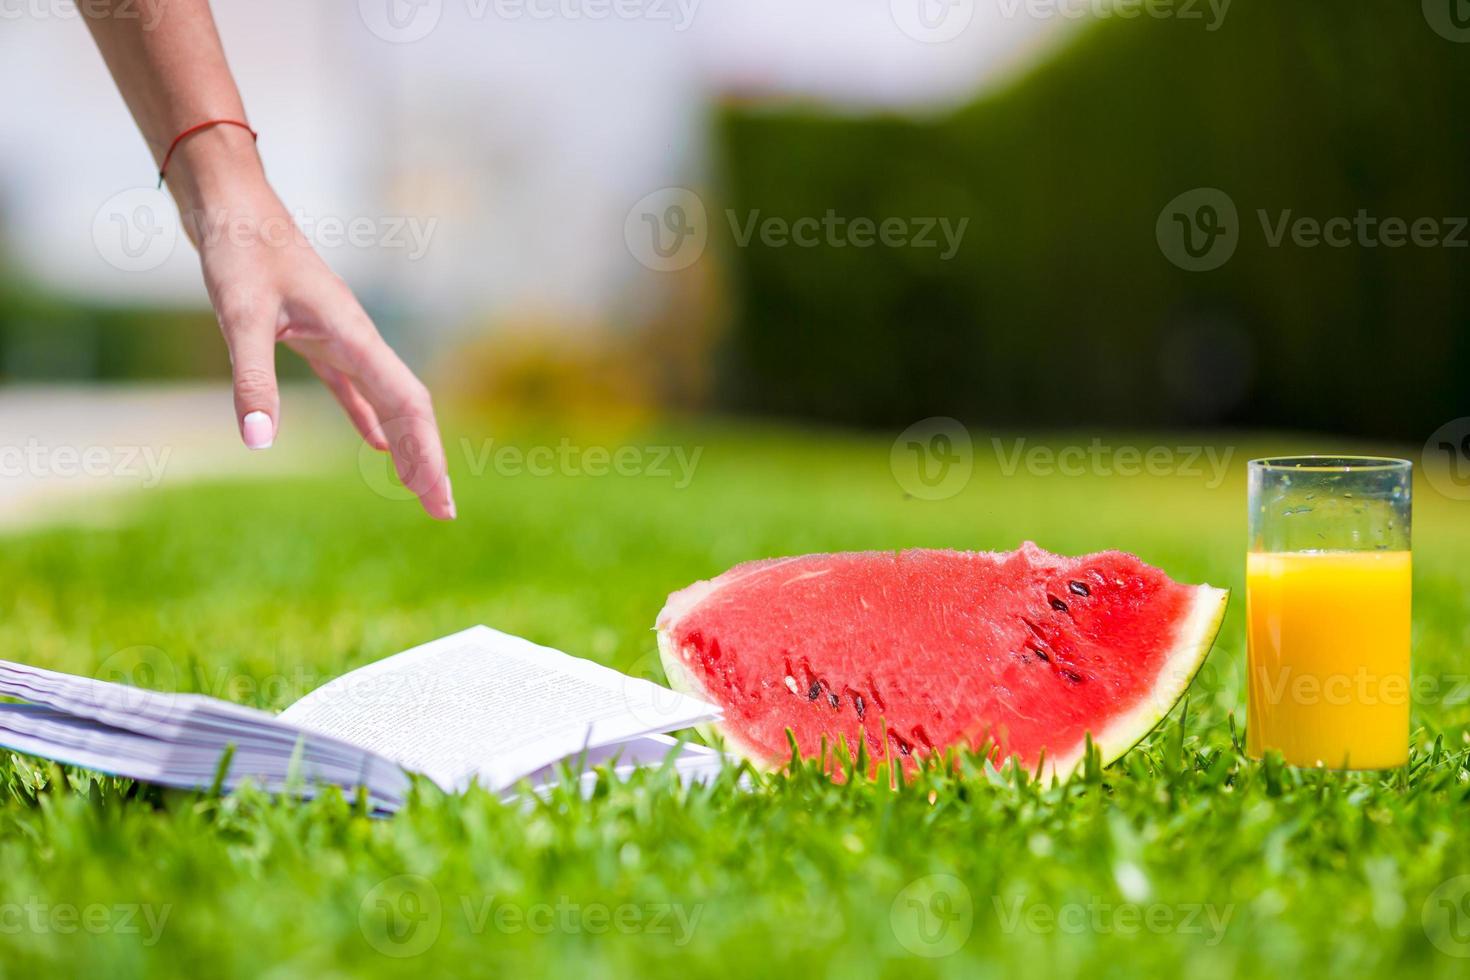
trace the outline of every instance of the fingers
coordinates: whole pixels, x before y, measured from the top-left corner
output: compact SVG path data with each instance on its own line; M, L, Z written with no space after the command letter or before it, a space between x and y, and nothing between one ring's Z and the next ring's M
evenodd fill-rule
M308 358L308 364L333 394L348 416L354 427L368 444L379 451L387 451L389 446L376 412L363 396L359 393L349 377L344 373L319 360Z
M440 520L454 520L457 515L443 449L436 424L430 414L405 416L387 419L381 427L401 483L419 497L421 504L429 515Z
M273 444L279 422L279 398L275 369L276 321L279 311L271 304L254 300L249 290L234 290L221 298L217 309L221 326L231 357L235 409L242 439L251 450L265 450Z
M334 351L345 362L339 367L378 419L379 440L390 452L399 481L414 493L430 516L440 520L454 520L456 509L439 429L429 391L381 337L363 312L356 311L356 322L343 332L347 338Z
M419 497L424 509L436 519L453 520L456 513L444 452L428 391L389 347L375 334L356 356L357 367L353 372L355 386L371 406L381 424L379 429L393 458L400 481Z
M370 445L389 450L400 482L419 498L424 509L435 519L452 520L457 516L447 469L446 458L428 390L386 343L351 294L339 281L318 282L303 307L304 321L317 325L298 331L288 327L286 341L329 373L319 372Z

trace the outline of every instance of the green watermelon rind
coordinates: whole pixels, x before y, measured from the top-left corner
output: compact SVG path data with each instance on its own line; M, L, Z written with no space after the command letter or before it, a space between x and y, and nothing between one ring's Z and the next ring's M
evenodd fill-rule
M675 652L673 643L667 631L658 629L658 642L660 658L669 686L677 692L713 704L718 704L708 693L706 688L682 662ZM695 729L708 744L719 747L738 758L748 760L759 767L770 768L768 755L737 737L717 721L695 724Z
M1194 594L1193 606L1180 625L1176 642L1153 689L1132 709L1112 722L1092 738L1102 765L1109 765L1135 747L1165 720L1192 683L1216 641L1230 596L1229 590L1199 585L1187 586ZM722 577L700 582L681 591L660 614L656 628L659 653L665 674L673 690L709 702L718 703L697 676L686 666L672 638L673 625L706 598L730 582ZM697 731L712 744L721 744L728 751L759 766L770 767L769 754L740 738L737 733L716 721L695 726ZM1085 761L1085 742L1059 761L1045 760L1044 778L1068 779Z
M1191 685L1212 648L1222 624L1230 593L1228 589L1199 585L1187 586L1194 594L1193 607L1179 627L1174 647L1168 656L1158 682L1133 709L1115 719L1099 733L1092 735L1102 766L1110 765L1140 743L1166 719ZM1085 762L1085 743L1074 752L1055 763L1047 761L1044 775L1067 779Z
M712 594L745 576L784 563L800 560L799 556L745 562L712 579L702 580L672 594L657 618L656 625L659 655L667 680L675 691L718 705L705 686L680 658L672 638L673 626ZM718 745L735 755L763 768L771 768L769 754L746 742L719 722L715 721L696 725L696 730L710 745Z

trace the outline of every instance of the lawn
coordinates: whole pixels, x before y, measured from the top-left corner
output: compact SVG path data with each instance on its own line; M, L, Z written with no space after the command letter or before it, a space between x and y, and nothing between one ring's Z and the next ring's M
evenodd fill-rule
M207 693L277 710L335 674L480 621L633 672L658 676L650 626L667 592L751 557L825 550L910 547L1009 548L1028 538L1061 553L1123 547L1185 580L1237 589L1220 638L1186 705L1120 764L1054 787L973 767L960 776L930 774L898 790L862 781L837 786L808 770L687 790L650 771L594 794L506 804L481 791L450 798L426 786L397 818L368 820L338 795L312 803L168 793L15 757L0 760L0 975L279 976L420 975L451 971L503 975L1134 975L1463 975L1470 946L1470 688L1460 652L1470 634L1470 508L1417 486L1414 753L1409 769L1375 776L1291 771L1242 757L1244 459L1302 445L1302 439L1213 440L1232 464L1221 481L1177 451L1169 475L1064 474L1014 461L1015 442L977 435L974 477L946 500L907 498L890 468L891 436L710 425L654 431L566 435L572 446L680 447L697 464L684 487L677 463L642 454L637 475L567 473L538 476L481 457L481 426L450 433L460 521L443 526L373 492L349 453L322 478L173 487L142 497L108 525L80 524L8 536L0 550L0 647L7 658ZM1104 447L1189 447L1198 437L1112 435ZM528 431L494 444L560 446L564 434ZM1091 443L1058 435L1026 447Z

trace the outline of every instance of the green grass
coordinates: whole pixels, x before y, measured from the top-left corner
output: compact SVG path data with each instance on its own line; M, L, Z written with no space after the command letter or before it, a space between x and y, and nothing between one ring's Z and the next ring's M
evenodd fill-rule
M821 550L923 546L1008 549L1027 537L1060 552L1122 547L1184 579L1237 589L1217 646L1181 712L1117 765L1055 787L969 765L961 776L930 773L898 791L860 780L837 786L808 769L761 779L751 792L724 782L688 790L651 771L583 800L566 791L541 804L504 804L481 792L450 798L426 786L394 820L367 820L338 795L312 803L168 793L15 757L0 762L0 975L425 975L448 970L496 975L710 975L732 971L811 976L1241 974L1462 975L1470 948L1470 909L1455 878L1470 873L1470 760L1462 651L1470 613L1470 528L1465 508L1419 486L1416 516L1416 674L1442 680L1414 702L1414 763L1381 776L1299 772L1245 760L1231 729L1243 723L1243 461L1258 450L1292 448L1290 441L1233 443L1232 469L1218 487L1205 476L1004 475L987 436L977 438L975 476L958 496L937 502L905 498L889 469L890 438L710 426L591 442L703 448L693 480L683 490L663 476L511 476L471 472L453 440L460 522L444 527L371 493L345 458L328 479L181 487L144 499L117 527L57 528L8 537L0 548L3 656L81 673L102 670L278 709L335 674L478 621L639 673L655 673L650 626L667 592L749 557ZM1189 445L1197 438L1111 436L1109 445ZM384 907L400 911L400 944L384 933Z

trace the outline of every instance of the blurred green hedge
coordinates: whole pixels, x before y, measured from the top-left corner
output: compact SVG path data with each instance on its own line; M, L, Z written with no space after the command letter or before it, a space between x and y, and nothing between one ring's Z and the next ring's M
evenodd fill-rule
M111 381L229 376L229 361L214 318L210 313L183 309L157 309L149 307L111 307L84 302L13 283L0 282L0 381Z
M67 294L47 291L29 283L0 277L0 383L17 383L177 381L228 378L231 372L229 356L213 313L206 308L109 305ZM309 369L296 357L277 353L277 373L283 380L310 377Z
M1271 247L1261 219L1371 216L1445 219L1470 214L1469 44L1455 44L1431 30L1419 5L1237 2L1212 33L1199 20L1111 19L1088 26L1044 65L1002 91L939 119L838 117L809 110L730 106L720 115L724 195L710 222L732 268L737 319L725 353L724 401L737 409L888 426L940 413L991 424L1266 425L1417 439L1470 407L1470 229L1459 229L1460 247ZM737 245L729 228L758 210L763 217L969 218L961 247L949 262L928 248ZM1185 271L1168 261L1156 239L1155 224L1171 198L1198 186L1225 190L1239 211L1239 243L1231 259L1212 271Z

